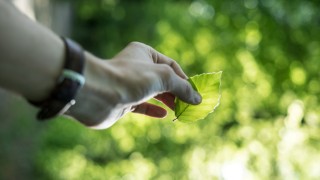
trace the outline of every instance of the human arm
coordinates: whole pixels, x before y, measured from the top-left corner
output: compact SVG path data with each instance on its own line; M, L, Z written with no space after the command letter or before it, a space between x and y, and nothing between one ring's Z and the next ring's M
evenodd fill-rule
M149 46L139 43L130 43L124 50L114 57L107 61L103 61L86 51L85 56L86 63L84 71L86 82L84 86L78 93L76 99L77 103L66 113L75 118L87 126L99 128L105 128L110 126L126 113L132 111L156 117L161 117L165 116L165 109L145 102L153 96L171 108L174 108L174 100L175 96L189 103L195 104L200 103L201 97L193 90L191 86L186 80L187 76L183 72L177 63L171 59L159 53ZM0 70L1 74L0 79L0 86L15 92L32 101L41 101L48 97L51 91L54 87L63 67L64 59L64 46L60 38L49 30L38 24L31 21L21 14L10 4L0 0Z
M30 20L19 12L13 5L5 1L0 1L0 64L0 82L2 87L16 92L28 99L35 101L42 100L46 98L55 85L56 80L63 66L64 52L63 42L54 34L49 30L42 26Z

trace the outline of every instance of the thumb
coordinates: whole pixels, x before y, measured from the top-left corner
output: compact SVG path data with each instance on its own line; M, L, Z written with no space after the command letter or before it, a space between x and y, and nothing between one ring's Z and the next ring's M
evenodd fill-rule
M192 86L187 80L183 79L174 73L173 74L171 79L170 77L170 81L165 81L166 84L167 82L168 91L175 95L176 96L183 101L190 104L196 105L201 103L202 99L201 95L195 90L194 90Z

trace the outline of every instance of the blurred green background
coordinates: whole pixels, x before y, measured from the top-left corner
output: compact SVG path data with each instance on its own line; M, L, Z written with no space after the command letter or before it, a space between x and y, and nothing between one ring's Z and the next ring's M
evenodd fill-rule
M319 77L320 55L320 2L313 0L222 0L96 0L88 1L84 0L70 1L60 0L55 3L68 3L71 10L72 20L70 36L99 57L110 58L132 41L139 41L150 45L159 51L175 59L190 76L206 72L223 71L221 104L216 111L204 120L191 124L172 122L173 116L172 111L166 119L154 119L140 115L128 115L109 129L98 131L87 129L78 123L62 117L55 120L43 123L36 122L33 117L35 111L19 98L2 98L1 115L3 122L1 126L0 159L0 179L109 179L113 180L150 179L222 179L226 180L241 179L320 179L320 82Z

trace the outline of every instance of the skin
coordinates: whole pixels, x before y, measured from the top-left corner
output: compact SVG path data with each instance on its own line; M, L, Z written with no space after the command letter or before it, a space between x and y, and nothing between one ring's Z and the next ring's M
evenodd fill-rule
M201 97L186 80L187 76L176 62L170 58L158 52L151 47L142 43L136 42L132 42L114 57L107 60L103 60L85 51L85 58L86 62L84 72L86 80L85 86L81 88L76 97L76 104L69 109L65 114L76 119L80 122L89 127L100 129L109 127L117 121L125 114L129 112L139 113L158 118L165 117L167 112L164 108L145 102L151 98L157 99L170 108L174 110L174 99L177 97L186 102L192 104L199 104L201 101ZM64 62L64 45L61 39L51 31L37 23L30 20L13 7L11 4L5 1L0 1L0 86L8 90L16 93L32 101L41 101L47 98L56 84L57 79L62 70Z

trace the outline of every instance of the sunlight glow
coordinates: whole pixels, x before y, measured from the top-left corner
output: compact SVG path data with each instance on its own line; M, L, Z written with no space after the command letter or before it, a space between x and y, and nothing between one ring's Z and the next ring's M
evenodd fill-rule
M208 4L204 1L195 1L190 5L189 10L190 14L196 17L204 18L205 19L210 19L214 17L215 12L214 8Z
M244 164L243 162L234 160L235 161L230 161L223 164L221 171L221 175L223 180L247 180L251 178L248 178L248 171L245 166L245 162Z
M301 85L305 84L306 78L306 73L304 69L300 67L292 67L290 71L290 77L292 82L297 85Z

